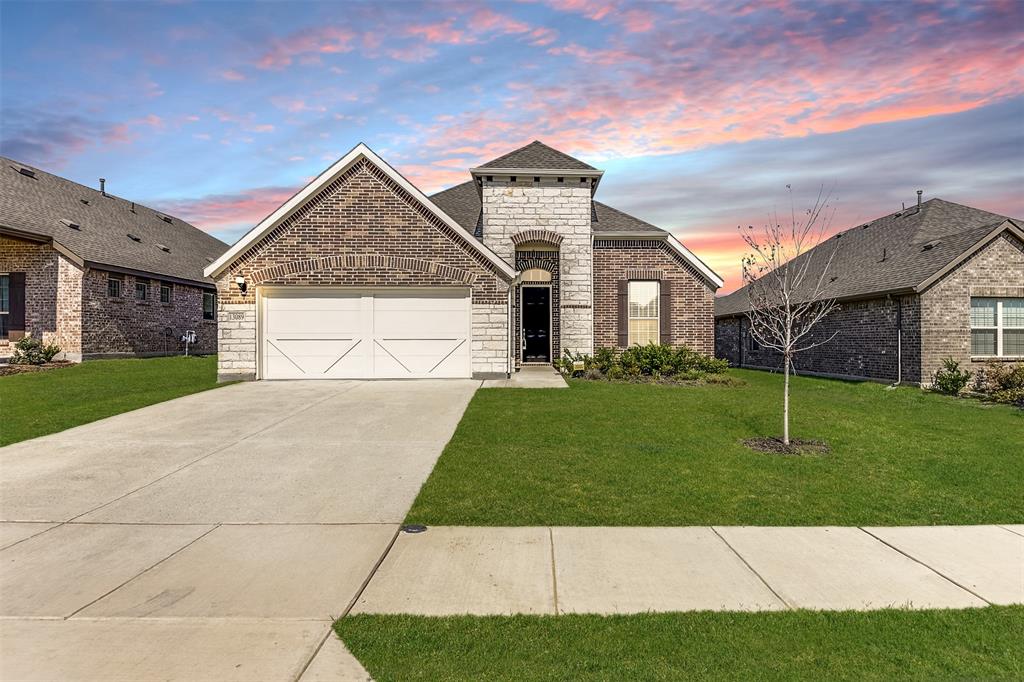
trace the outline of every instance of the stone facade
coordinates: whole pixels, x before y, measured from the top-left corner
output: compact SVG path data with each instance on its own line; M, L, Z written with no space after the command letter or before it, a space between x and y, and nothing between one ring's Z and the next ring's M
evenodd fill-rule
M48 244L0 236L0 273L25 272L25 332L46 343L59 345L66 359L77 360L81 358L80 334L81 314L81 293L82 270ZM0 356L10 355L12 344L7 340L0 340Z
M217 320L203 320L203 288L89 268L83 279L81 290L81 336L83 357L170 355L184 353L184 343L180 340L186 330L196 331L196 343L190 346L189 353L206 354L217 352ZM112 277L120 280L120 296L113 297L108 294L108 280ZM169 303L160 303L160 284L171 286L171 299ZM136 282L147 283L147 295L144 301L136 298Z
M591 226L592 211L590 178L577 176L566 176L561 183L550 177L535 182L531 179L505 176L483 176L481 180L482 222L482 239L485 245L511 265L515 266L516 243L524 238L535 239L539 233L546 232L559 236L559 320L558 331L560 348L577 352L592 353L594 343L593 292L594 271Z
M921 371L924 383L929 383L945 358L950 357L960 362L962 368L977 372L988 359L972 358L970 352L970 300L972 296L985 297L1024 297L1024 242L1005 232L921 293L921 316L922 334ZM1024 361L1024 358L1012 358L1005 361Z
M670 337L661 340L676 347L685 346L699 352L710 354L714 352L714 290L696 270L679 256L665 241L657 240L596 239L594 243L594 344L598 347L619 347L618 331L619 327L618 288L621 281L656 279L670 284L672 310L661 312L669 315L671 326Z
M100 356L172 354L182 352L181 334L188 329L196 330L198 343L191 350L197 353L216 353L216 320L202 320L202 288L181 284L172 284L172 301L168 304L160 304L160 281L151 279L147 301L135 301L135 277L128 275L116 275L122 282L121 296L116 299L107 296L108 272L89 268L83 269L48 244L0 237L0 272L25 272L25 320L26 332L60 347L66 359L76 361ZM0 341L0 357L10 354L10 344Z
M489 376L508 373L508 284L490 261L371 162L363 158L320 191L293 214L239 257L217 280L221 329L220 378L253 378L257 372L256 291L263 286L414 287L468 287L471 292L472 318L472 368L475 375ZM248 284L246 294L234 283L236 277L243 276Z
M975 371L990 359L972 358L970 354L970 300L972 296L1024 297L1024 243L1008 233L1004 233L920 293L844 302L815 329L814 339L834 338L823 346L798 354L795 363L797 371L835 376L930 384L943 359L950 357L960 362L962 368ZM777 369L781 364L778 354L751 345L748 320L741 316L718 318L715 330L715 354L738 366ZM902 350L902 377L897 363ZM1020 361L1024 358L1008 358L1001 361Z

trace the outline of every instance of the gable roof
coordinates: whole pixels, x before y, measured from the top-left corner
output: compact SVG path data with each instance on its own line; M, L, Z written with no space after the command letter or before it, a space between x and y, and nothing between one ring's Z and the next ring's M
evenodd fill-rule
M525 169L548 170L582 170L597 171L598 169L564 153L535 140L529 144L483 164L477 168L482 169Z
M207 276L216 277L226 269L252 246L299 209L322 189L360 160L364 158L376 166L398 185L454 231L463 237L467 245L481 254L499 271L510 279L514 278L515 272L509 265L473 236L472 231L466 229L363 143L359 143L352 149L243 236L204 271Z
M938 276L1005 229L1011 229L1020 236L1020 227L1024 222L968 206L934 198L921 204L846 230L830 238L799 258L812 258L807 281L814 281L827 261L826 255L836 250L827 276L836 278L830 286L829 295L840 300L892 293L920 291ZM749 311L747 287L715 300L715 315L720 318Z
M720 277L690 251L672 234L647 222L597 201L592 201L591 227L594 237L656 239L667 241L670 246L718 288L725 282ZM482 239L482 205L479 191L473 181L468 181L434 194L430 198L478 239Z
M5 157L0 158L0 229L18 235L53 242L57 248L82 264L117 268L209 285L213 282L203 274L204 267L223 252L228 245L179 218L169 216L142 205L90 188Z

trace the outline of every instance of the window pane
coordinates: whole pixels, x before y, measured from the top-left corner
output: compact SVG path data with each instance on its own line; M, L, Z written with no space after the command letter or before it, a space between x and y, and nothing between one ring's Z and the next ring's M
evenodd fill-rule
M657 318L659 303L659 282L629 282L629 317Z
M9 312L9 275L0 276L0 312Z
M135 286L136 295L136 299L143 300L147 298L147 286L145 283L137 282Z
M1008 299L1003 299L1002 308L1003 306L1003 327L1024 327L1024 298L1010 298Z
M1003 356L1024 356L1024 329L1009 329L1003 331Z
M658 320L654 319L631 319L629 322L629 345L645 345L649 343L659 343L659 327Z
M8 325L9 315L3 313L0 317L0 338L8 339Z
M988 356L996 354L996 330L983 330L975 329L971 331L971 354L975 356Z
M203 292L203 319L214 319L215 315L215 300L216 302L215 294Z
M108 279L108 296L115 297L120 297L120 281L115 279Z
M996 299L986 298L971 298L971 314L970 318L972 327L996 327Z
M160 289L160 297L162 303L169 303L171 290L169 286L162 285Z

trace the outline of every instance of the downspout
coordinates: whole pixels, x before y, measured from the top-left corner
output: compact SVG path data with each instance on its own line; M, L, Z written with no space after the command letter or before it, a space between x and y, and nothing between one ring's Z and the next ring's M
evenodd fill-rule
M902 381L902 298L898 296L896 300L897 304L897 378L894 386L899 386ZM920 200L920 192L919 194L919 202Z

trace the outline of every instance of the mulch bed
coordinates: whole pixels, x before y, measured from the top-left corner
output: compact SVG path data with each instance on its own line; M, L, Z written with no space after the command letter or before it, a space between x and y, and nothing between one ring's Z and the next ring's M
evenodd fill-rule
M0 364L0 376L6 376L25 373L30 373L63 368L72 366L77 363L65 361L58 361L39 365L5 364Z
M830 452L829 446L824 441L797 439L791 438L789 445L785 445L781 438L771 437L759 437L742 440L743 444L756 451L773 454L790 455L822 455Z

